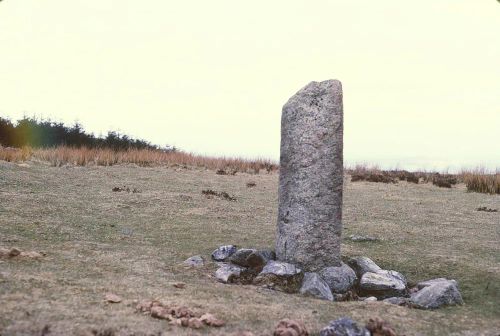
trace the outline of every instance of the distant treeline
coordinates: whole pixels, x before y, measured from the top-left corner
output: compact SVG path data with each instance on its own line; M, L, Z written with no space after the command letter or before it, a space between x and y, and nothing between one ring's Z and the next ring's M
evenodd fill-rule
M0 145L7 147L19 147L29 146L34 148L45 147L53 147L62 145L80 148L80 147L95 148L110 148L115 150L138 149L162 149L157 146L150 143L144 140L131 138L126 135L122 135L114 131L109 131L105 137L97 137L84 131L81 125L77 123L70 127L66 126L62 123L48 120L38 120L35 118L24 118L20 120L15 124L8 119L0 117ZM165 150L175 150L175 148L166 147Z

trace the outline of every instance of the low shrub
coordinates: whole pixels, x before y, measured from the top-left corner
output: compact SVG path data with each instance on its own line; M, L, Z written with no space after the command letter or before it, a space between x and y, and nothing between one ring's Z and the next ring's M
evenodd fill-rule
M406 181L410 183L413 183L418 184L419 182L419 177L416 173L412 173L408 171L404 170L397 170L393 171L389 171L388 173L395 178L399 179L401 181Z
M448 174L446 174L434 173L431 179L433 185L440 187L446 188L450 188L458 183L458 180L456 176Z

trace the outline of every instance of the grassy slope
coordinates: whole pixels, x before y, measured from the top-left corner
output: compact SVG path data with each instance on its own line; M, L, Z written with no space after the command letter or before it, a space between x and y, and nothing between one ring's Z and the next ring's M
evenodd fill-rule
M91 328L113 327L124 332L165 332L169 334L189 334L193 332L170 326L165 322L135 313L133 300L156 298L211 312L229 322L223 329L205 329L203 333L226 334L249 329L258 334L268 333L279 319L285 317L303 319L310 331L316 332L331 319L347 315L363 323L371 316L380 316L392 323L399 332L409 335L475 334L480 333L495 335L500 329L500 258L499 247L500 213L487 213L474 211L481 205L500 209L500 196L466 193L463 185L447 191L430 185L346 183L344 213L345 234L368 234L382 238L380 243L356 243L346 240L343 249L344 255L368 255L383 267L402 271L412 282L439 276L454 278L459 281L466 305L432 312L409 309L381 303L333 303L246 286L219 285L211 276L215 267L210 264L203 270L186 270L178 264L191 255L202 254L206 256L219 244L234 243L243 247L273 247L277 200L277 174L220 176L211 171L129 167L54 168L36 164L26 167L0 162L0 247L18 246L22 249L46 251L49 255L41 261L19 260L0 260L0 335L37 334L48 324L53 334L84 333ZM236 202L205 198L200 191L207 188L227 192L239 198ZM103 295L110 290L125 298L123 303L111 305L102 302ZM113 193L111 188L123 185L140 189L141 193ZM171 284L177 281L187 282L186 289L175 289ZM246 184L250 179L257 183L256 187L247 189Z

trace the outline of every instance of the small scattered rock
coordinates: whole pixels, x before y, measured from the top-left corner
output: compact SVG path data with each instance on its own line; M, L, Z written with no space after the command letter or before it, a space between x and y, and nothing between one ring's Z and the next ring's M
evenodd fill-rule
M439 279L436 279L421 283L416 286L423 288L411 295L410 301L416 308L427 309L435 309L442 306L457 305L463 304L463 300L455 280Z
M156 306L151 307L150 311L151 317L159 319L163 319L171 321L173 321L174 317L172 315L169 308L168 310L168 308L158 305Z
M347 261L348 265L353 269L358 277L359 278L361 278L364 273L369 272L376 273L381 270L382 270L378 265L369 258L362 256L358 256L360 257L355 257L351 258Z
M369 330L372 336L397 336L397 334L390 324L387 322L378 317L374 317L376 318L370 318L367 324L366 325L366 329Z
M342 262L340 266L336 267L327 267L323 269L319 272L320 277L327 283L333 293L339 293L337 294L345 293L351 289L355 285L357 278L356 274L353 269L346 264Z
M319 336L370 336L370 332L366 328L358 326L352 319L345 317L332 321L331 321L327 327L323 328L320 332Z
M189 309L188 307L184 306L174 306L169 308L172 315L173 315L178 318L190 318L195 316L194 312Z
M244 248L238 250L228 258L228 261L236 265L238 265L244 267L249 267L249 264L247 260L250 254L251 254L257 251L254 249L248 249Z
M200 267L204 265L204 258L199 255L195 255L197 256L193 256L185 260L183 263L185 266L194 267Z
M225 246L221 246L212 252L212 259L215 261L225 261L232 255L237 251L237 249L235 245L223 245Z
M327 283L316 273L305 273L301 288L299 292L304 295L308 296L312 296L320 299L332 301L334 300L332 293Z
M120 303L122 300L122 298L115 294L111 293L107 293L106 295L105 293L105 301L111 303Z
M259 285L263 285L278 289L290 293L298 292L301 286L303 277L304 275L301 269L292 264L284 262L281 262L270 260L254 280L254 284Z
M395 271L380 270L376 273L370 272L363 274L360 281L360 291L361 295L370 296L374 296L380 299L397 296L402 296L406 294L406 285L407 283L405 277L401 274Z
M290 319L284 319L279 321L277 325L273 334L275 336L308 336L309 334L303 322L299 321L295 321Z
M370 236L354 235L350 235L349 239L354 242L372 242L377 241L380 239Z
M153 317L163 319L172 320L175 318L188 318L195 317L195 314L188 308L184 306L167 305L157 300L152 300L148 301L144 301L136 305L136 310L145 313L149 313Z
M245 185L249 188L255 187L256 185L256 183L252 181L249 182Z
M155 300L144 300L146 301L142 301L136 305L136 309L138 312L145 313L150 312L152 307L154 306L161 305L161 304L159 301Z

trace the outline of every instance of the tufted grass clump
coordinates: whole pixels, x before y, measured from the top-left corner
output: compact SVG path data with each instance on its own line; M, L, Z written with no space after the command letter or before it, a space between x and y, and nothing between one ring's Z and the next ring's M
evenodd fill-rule
M476 169L478 170L463 172L462 175L462 179L466 185L467 191L472 192L484 193L489 194L500 194L500 173L498 170L494 173L489 173L481 169Z
M269 173L278 171L278 165L271 160L265 159L253 159L218 157L213 157L194 154L177 150L143 149L136 149L132 148L120 150L109 148L96 148L63 146L33 149L29 147L20 148L0 147L0 160L11 162L22 162L33 159L49 162L54 168L66 165L85 166L111 166L119 164L135 164L142 167L163 166L198 167L225 173L230 171L229 175L234 175L238 172L257 174L262 171Z
M29 147L18 148L6 147L2 147L0 144L0 160L6 161L9 162L22 162L30 159L32 155L33 150Z

